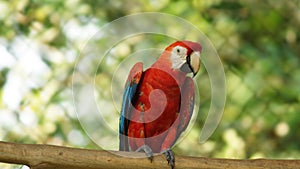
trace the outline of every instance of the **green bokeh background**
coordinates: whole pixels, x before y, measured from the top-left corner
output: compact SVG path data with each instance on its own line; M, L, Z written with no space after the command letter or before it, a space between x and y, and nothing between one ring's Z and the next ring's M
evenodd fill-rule
M199 115L195 124L187 136L174 148L175 154L198 156L229 158L300 158L300 66L300 1L295 0L279 1L260 1L256 0L248 1L223 1L219 0L205 1L180 1L162 0L134 1L130 0L120 1L114 0L110 1L72 0L61 1L14 0L6 1L0 0L0 140L21 143L39 143L96 149L100 149L86 134L78 122L72 101L72 74L76 57L92 35L105 24L125 15L143 12L162 12L178 16L190 22L200 29L211 41L218 53L223 64L226 76L227 92L227 100L222 120L217 129L210 139L203 144L199 144L199 137L210 103L210 95L200 91L201 101ZM118 57L113 63L107 61L107 66L100 68L97 75L99 88L110 80L107 73L115 66L109 65L119 63L136 48L136 43L142 40L165 43L164 37L156 36L146 37L123 43L115 52ZM208 76L203 70L199 76L199 87L203 89L210 89ZM16 165L0 164L0 168L21 168ZM165 47L157 43L158 48Z

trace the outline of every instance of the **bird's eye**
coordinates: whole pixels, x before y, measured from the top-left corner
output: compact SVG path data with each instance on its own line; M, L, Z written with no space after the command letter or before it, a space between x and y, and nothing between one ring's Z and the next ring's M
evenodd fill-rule
M176 53L180 53L180 49L178 47L176 51L178 52Z

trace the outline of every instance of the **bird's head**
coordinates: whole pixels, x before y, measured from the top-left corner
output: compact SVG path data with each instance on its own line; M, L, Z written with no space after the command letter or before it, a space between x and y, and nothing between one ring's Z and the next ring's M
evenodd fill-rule
M177 41L172 44L165 49L170 53L170 60L172 65L172 69L179 70L186 73L193 73L193 76L195 76L199 70L200 68L200 53L202 52L202 48L200 44L195 42L187 41Z

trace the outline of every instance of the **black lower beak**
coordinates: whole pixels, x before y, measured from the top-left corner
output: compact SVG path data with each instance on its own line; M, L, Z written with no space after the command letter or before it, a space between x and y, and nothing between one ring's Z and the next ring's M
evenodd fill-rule
M193 69L191 65L190 64L190 56L187 56L186 63L183 64L180 69L182 72L189 73L193 73L193 78L196 74Z
M180 68L181 71L186 73L190 73L193 71L189 68L191 67L187 64L189 63L184 63Z

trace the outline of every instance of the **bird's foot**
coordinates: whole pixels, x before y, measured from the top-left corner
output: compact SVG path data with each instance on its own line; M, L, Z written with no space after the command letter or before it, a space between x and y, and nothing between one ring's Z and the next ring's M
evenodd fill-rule
M145 152L146 155L151 162L152 162L153 158L153 153L151 148L147 145L143 145L137 149L136 152L141 152L141 151Z
M171 149L167 149L161 152L166 155L166 160L167 160L169 165L170 165L172 169L174 169L175 165L175 157L173 151Z

